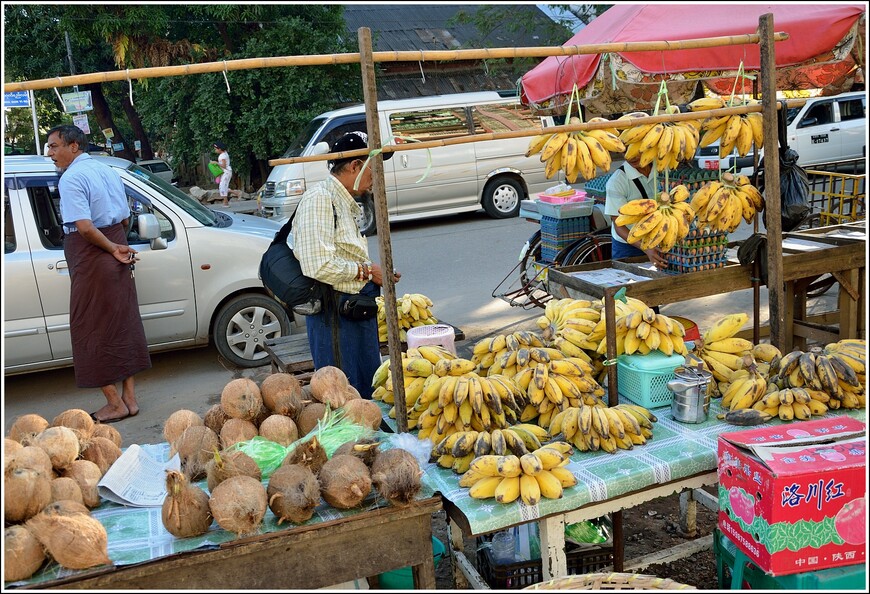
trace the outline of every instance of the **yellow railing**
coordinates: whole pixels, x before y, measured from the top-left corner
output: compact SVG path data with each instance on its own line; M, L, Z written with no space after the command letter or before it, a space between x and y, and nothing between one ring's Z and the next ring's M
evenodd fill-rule
M865 196L865 175L859 175L813 170L807 170L806 173L814 177L811 182L811 194L810 198L814 213L819 212L819 226L827 226L857 221L866 218Z

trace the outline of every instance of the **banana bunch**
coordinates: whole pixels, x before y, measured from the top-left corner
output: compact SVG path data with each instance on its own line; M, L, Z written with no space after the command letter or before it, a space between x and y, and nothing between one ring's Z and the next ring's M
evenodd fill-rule
M579 406L583 403L590 405L603 404L601 398L607 393L595 379L593 367L580 358L553 359L548 362L539 362L533 367L526 368L514 378L518 387L525 392L527 404L520 416L521 421L537 419L537 425L547 428L553 415L566 408Z
M616 129L600 129L542 134L532 138L527 149L526 157L541 153L540 161L546 163L545 174L548 179L554 176L559 170L564 170L568 183L574 183L581 175L586 181L595 178L597 168L604 173L608 172L612 163L611 152L622 153L626 148L616 133ZM569 119L569 124L582 124L581 120L575 116ZM609 122L604 118L592 118L588 123Z
M681 323L662 314L656 314L652 308L647 307L642 311L634 310L625 315L616 318L615 325L617 355L626 354L630 355L636 352L644 355L654 350L658 350L669 356L675 353L684 355L688 352L683 340L685 329ZM599 343L597 353L606 353L606 338Z
M534 359L542 360L549 355L540 353L537 349L553 350L545 348L544 342L537 333L526 331L517 331L510 334L503 334L479 340L473 347L471 360L477 364L476 372L480 375L501 374L512 377L525 366L534 352ZM558 353L552 352L548 354L557 357ZM524 351L520 357L520 350Z
M634 445L642 445L653 436L652 429L657 417L643 406L624 403L609 407L602 403L598 405L590 405L582 404L578 407L572 406L554 415L550 422L549 433L554 436L561 434L580 451L594 451L603 450L609 453L614 453L619 449L632 449Z
M782 357L782 352L775 346L768 343L758 343L760 344L752 345L751 354L756 361L770 364L774 359Z
M432 447L432 457L436 459L436 463L443 468L453 468L457 459L465 459L470 453L475 457L487 455L515 455L519 457L542 447L542 442L549 440L549 435L545 429L533 424L522 423L505 428L479 431L473 430L459 431L445 437Z
M746 365L729 376L729 382L727 388L722 393L721 407L730 411L752 408L765 394L768 388L768 382L764 375L758 371L757 367L751 357L746 355Z
M626 161L639 160L641 167L657 160L659 169L676 169L681 162L692 160L700 142L700 122L693 121L642 123L643 119L649 117L645 112L632 112L619 118L620 120L633 119L639 120L635 125L622 131L619 137L626 147L624 157ZM665 111L669 113L679 113L678 106L671 106Z
M751 353L754 347L750 341L734 337L749 318L745 313L727 314L715 322L713 326L704 332L700 340L696 343L694 351L704 362L707 368L713 375L717 382L730 382L732 373L745 367L743 355L747 353Z
M777 417L782 421L799 420L809 420L813 416L822 416L828 412L829 408L830 397L825 392L801 387L779 389L775 385L771 384L769 389L762 398L753 405L753 409L768 415L772 418Z
M829 344L823 349L816 347L808 351L794 350L771 363L771 371L775 373L770 380L781 388L803 388L811 393L822 392L831 398L825 402L830 409L846 408L850 409L866 407L866 362L865 341L857 339L848 339Z
M720 141L719 157L724 159L736 148L739 156L746 156L752 148L753 142L759 150L763 145L763 138L762 115L759 111L746 114L730 115L708 118L703 121L701 127L702 134L699 144L700 148L708 146L717 140ZM701 98L688 104L690 111L697 112L728 107L741 107L745 105L758 105L759 101L751 100L738 105L727 105L723 98Z
M657 195L656 199L642 199L629 201L619 209L619 215L614 221L616 225L631 226L626 242L634 244L639 241L642 251L657 247L664 252L669 251L689 234L691 224L695 217L695 210L687 201L690 195L689 191L685 185L679 185Z
M476 457L460 479L459 485L469 488L469 495L476 499L485 499L494 498L497 502L507 504L519 499L526 505L531 506L537 505L541 498L557 499L562 497L564 488L569 488L575 485L577 481L572 472L565 467L573 450L569 444L564 442L553 442L521 456L507 455L500 456L493 454Z
M399 319L400 338L403 342L407 340L407 329L418 326L431 325L439 323L430 310L433 303L427 296L420 294L405 294L397 300L397 311ZM377 317L379 338L379 342L387 342L388 338L387 334L386 311L383 296L377 296L376 300L378 307Z
M599 300L563 298L564 299L550 299L545 305L544 314L537 318L536 323L541 330L543 339L552 343L559 337L564 337L564 330L571 329L570 333L574 338L573 343L577 345L580 340L579 333L585 336L595 333L600 333L602 337L604 331L603 312L603 303ZM594 350L595 346L591 342L584 347ZM577 354L572 356L585 356ZM597 343L598 338L593 340Z
M700 188L691 198L690 205L697 214L700 229L708 227L714 230L732 232L739 226L741 218L747 223L751 223L754 218L764 207L764 199L760 191L752 185L748 177L743 175L736 176L727 172L722 174L721 181L711 181Z

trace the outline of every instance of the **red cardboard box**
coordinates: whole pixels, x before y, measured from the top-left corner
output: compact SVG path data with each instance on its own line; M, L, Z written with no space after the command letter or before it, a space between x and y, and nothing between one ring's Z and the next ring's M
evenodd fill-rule
M866 424L848 416L841 416L720 434L718 442L719 527L759 568L774 576L807 572L839 566L865 563L867 526L866 519Z

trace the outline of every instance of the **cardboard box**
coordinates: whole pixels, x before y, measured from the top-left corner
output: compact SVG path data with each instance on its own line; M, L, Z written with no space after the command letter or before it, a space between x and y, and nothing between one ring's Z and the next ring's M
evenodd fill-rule
M866 563L866 424L850 417L841 416L720 434L718 444L719 528L761 569L774 576L806 572L840 566Z

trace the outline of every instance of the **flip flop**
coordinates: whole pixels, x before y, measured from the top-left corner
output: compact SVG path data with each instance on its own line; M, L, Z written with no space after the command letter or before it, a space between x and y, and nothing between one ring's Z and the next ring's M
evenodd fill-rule
M125 419L131 416L136 416L130 414L120 417L113 418L107 419L100 419L95 416L95 413L91 412L93 413L89 413L91 418L96 422L106 424L114 423Z

